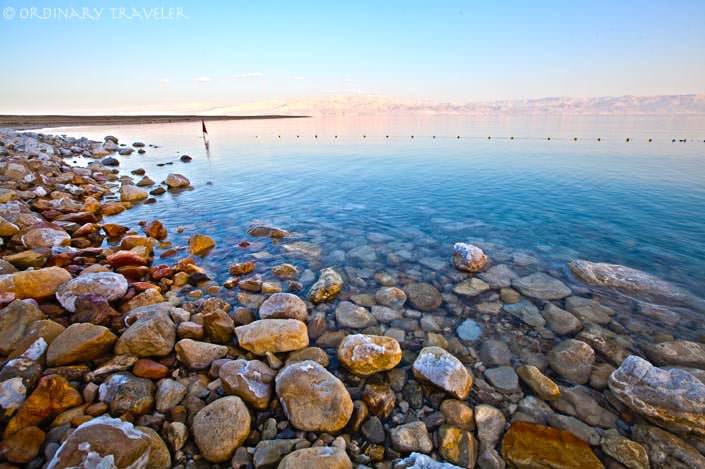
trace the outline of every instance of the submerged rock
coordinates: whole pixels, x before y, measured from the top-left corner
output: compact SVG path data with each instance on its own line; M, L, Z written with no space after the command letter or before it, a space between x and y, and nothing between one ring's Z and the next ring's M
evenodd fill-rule
M548 360L552 369L569 381L575 384L584 384L588 382L592 370L592 366L595 360L595 352L589 345L584 342L573 339L568 339L555 346L548 354Z
M276 392L287 416L295 428L305 431L322 432L335 432L343 428L351 417L353 409L353 403L347 390L341 381L316 362L308 360L287 365L276 377Z
M647 357L655 364L659 366L669 365L673 366L692 367L705 370L705 344L683 340L675 340L671 341L661 342L657 344L643 346Z
M633 427L632 434L632 438L643 445L647 451L650 463L652 468L661 469L688 469L705 467L705 457L695 448L676 436L662 429L653 426L638 424Z
M472 376L461 362L455 357L448 352L439 347L426 347L421 350L412 367L414 375L417 379L429 382L449 393L455 397L462 400L466 398L473 383Z
M273 227L258 225L248 229L247 233L252 236L259 237L283 238L291 234L287 231L276 227Z
M609 388L619 400L635 412L662 427L680 433L697 435L701 438L705 437L705 385L692 375L680 369L665 370L657 368L642 358L632 355L627 358L609 378Z
M336 308L335 313L336 321L339 327L354 329L361 329L372 326L377 325L377 320L366 308L358 306L348 301L342 301Z
M512 280L512 286L519 290L525 296L547 300L556 300L564 298L571 294L571 290L561 281L542 272L537 272L530 275Z
M413 284L406 285L404 289L410 303L415 309L422 311L430 311L439 307L442 303L442 298L440 293L433 285L426 283L411 283Z
M315 304L332 301L339 293L343 285L342 277L332 268L326 268L321 271L319 278L311 288L308 297L311 302Z
M481 248L471 244L463 243L455 243L453 247L453 265L459 270L473 273L481 271L487 263L487 257Z
M512 467L544 467L568 469L596 468L605 468L592 451L589 445L569 432L528 422L514 422L505 435L502 441L502 454L505 461Z

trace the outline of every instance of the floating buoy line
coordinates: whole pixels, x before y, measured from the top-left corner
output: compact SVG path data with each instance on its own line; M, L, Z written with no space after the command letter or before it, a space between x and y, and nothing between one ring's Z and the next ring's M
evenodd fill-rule
M405 135L398 135L386 134L377 136L365 134L361 134L357 137L353 135L346 135L334 134L331 140L354 140L358 138L365 140L379 139L388 140L393 139L398 140L409 139L407 140L429 139L434 140L441 139L468 140L486 140L490 141L494 140L523 141L550 141L587 142L619 141L618 137L612 137L608 139L597 137L584 138L575 136L571 137L551 137L553 136L539 137L497 136L490 135L485 137L476 136L448 135L419 135L415 134ZM653 137L635 140L630 137L626 137L622 142L627 143L638 142L653 143L657 141ZM698 139L676 138L671 138L670 143L697 143ZM298 141L304 139L306 135L296 134L295 137ZM280 140L287 138L281 134L277 134L275 139ZM319 134L312 134L313 140L319 140ZM255 139L265 138L268 136L253 135ZM662 140L660 138L658 142L668 142L667 137ZM326 139L322 135L321 139ZM704 138L701 143L705 143Z

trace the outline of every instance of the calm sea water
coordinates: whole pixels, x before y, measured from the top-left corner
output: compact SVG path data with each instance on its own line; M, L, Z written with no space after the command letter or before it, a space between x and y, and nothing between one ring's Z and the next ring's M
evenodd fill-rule
M112 217L112 222L127 223L158 218L170 227L184 226L184 234L171 236L178 246L195 232L210 234L218 246L205 260L221 282L227 277L227 264L246 256L237 246L253 223L268 223L299 232L299 239L320 244L324 254L321 264L345 265L345 251L368 244L377 255L363 261L371 271L386 270L386 253L405 249L420 259L447 261L453 242L469 240L504 249L555 269L564 269L567 261L578 258L623 264L651 272L705 297L705 116L676 118L562 117L472 118L468 117L378 118L320 118L208 123L211 146L208 154L200 137L200 123L51 129L46 131L100 139L111 133L127 144L137 141L158 145L142 155L120 157L122 170L144 167L151 178L159 182L170 172L182 173L192 180L194 190L159 197L159 202ZM261 262L280 263L276 249L263 246L273 256ZM190 154L194 160L186 165L177 159L182 154ZM672 143L672 138L688 140Z

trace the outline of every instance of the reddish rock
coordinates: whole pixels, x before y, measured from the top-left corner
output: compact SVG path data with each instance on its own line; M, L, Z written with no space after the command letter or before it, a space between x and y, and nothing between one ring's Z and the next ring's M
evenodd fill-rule
M32 461L38 454L45 437L45 433L40 429L35 426L31 426L25 428L10 436L0 443L0 456L4 456L10 462L23 464Z
M171 268L165 264L162 264L151 268L150 273L152 277L156 282L163 278L168 278L172 276L173 272Z
M130 229L127 227L122 225L116 224L108 223L103 225L103 230L109 238L117 238L123 236Z
M160 379L165 377L169 372L169 368L155 361L143 358L138 360L135 364L132 371L135 376L151 379Z
M249 262L235 263L229 266L229 271L231 275L245 275L250 273L254 271L256 266L254 262L248 261Z
M119 251L111 255L106 258L107 261L111 266L116 267L130 265L137 265L141 266L146 265L146 261L144 257L137 253L132 251L126 251L122 250L124 251Z
M147 236L160 240L166 239L168 233L166 227L159 220L155 220L148 223L144 226L144 230Z

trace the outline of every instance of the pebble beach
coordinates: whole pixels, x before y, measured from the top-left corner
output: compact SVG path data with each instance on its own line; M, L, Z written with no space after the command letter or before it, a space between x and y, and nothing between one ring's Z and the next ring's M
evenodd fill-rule
M190 155L175 157L167 177L151 179L149 167L122 171L121 161L153 150L149 142L123 142L110 135L101 141L0 128L0 468L312 468L660 468L705 468L705 301L682 286L630 266L577 258L556 269L504 244L474 241L471 230L456 230L441 259L426 254L431 241L412 229L396 238L370 230L358 233L366 243L350 242L350 233L252 221L225 245L200 226L172 226L155 217L141 220L141 208L163 204L163 197L196 190L189 174ZM115 223L110 219L126 211L135 213L135 224Z

